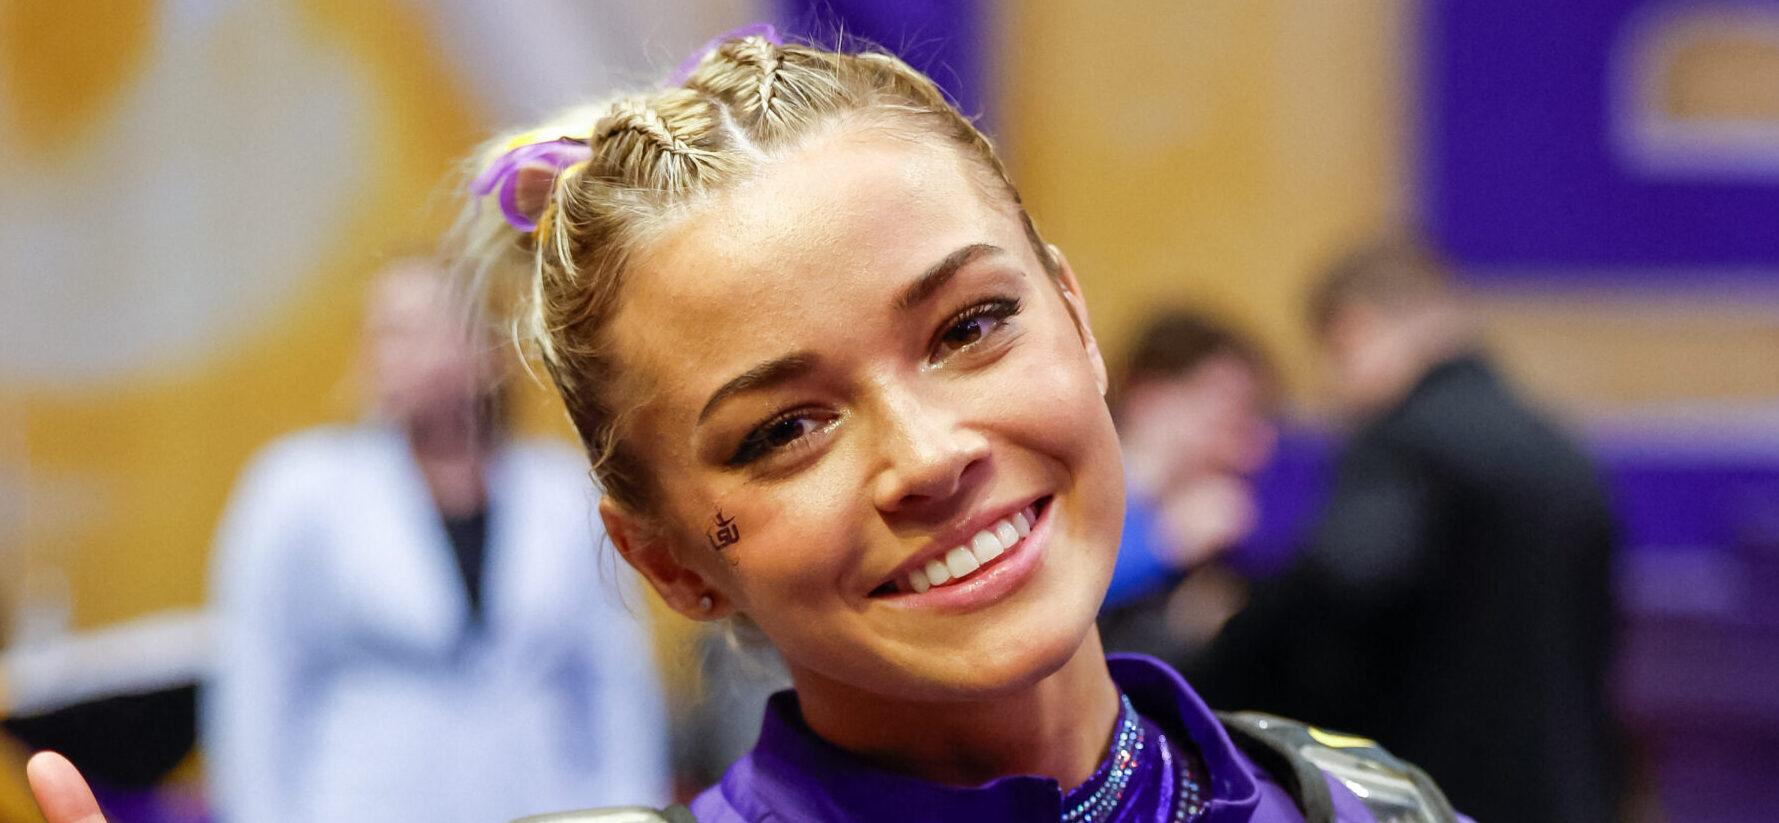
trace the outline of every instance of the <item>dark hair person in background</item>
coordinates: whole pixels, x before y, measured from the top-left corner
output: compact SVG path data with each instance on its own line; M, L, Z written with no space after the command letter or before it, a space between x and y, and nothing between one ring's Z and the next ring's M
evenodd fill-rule
M1128 486L1125 523L1118 558L1100 622L1107 648L1177 659L1198 651L1240 604L1243 595L1240 581L1216 561L1249 537L1258 523L1253 479L1276 450L1278 378L1269 360L1255 343L1231 327L1196 312L1169 309L1155 316L1140 332L1128 358L1116 374L1110 396L1123 452Z
M1611 720L1605 683L1613 636L1609 570L1614 527L1594 469L1569 439L1516 396L1483 356L1440 263L1415 243L1390 241L1360 250L1329 269L1311 296L1311 317L1338 406L1355 428L1338 465L1331 498L1305 552L1283 578L1256 588L1249 606L1230 621L1192 677L1213 704L1277 711L1373 735L1383 744L1425 766L1457 805L1483 820L1600 821L1612 818Z

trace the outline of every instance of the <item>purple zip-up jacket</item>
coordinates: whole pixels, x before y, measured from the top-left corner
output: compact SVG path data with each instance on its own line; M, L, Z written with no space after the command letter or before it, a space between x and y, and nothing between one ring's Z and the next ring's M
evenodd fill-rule
M975 788L945 786L882 770L816 737L802 722L794 693L786 691L770 699L756 747L728 770L720 781L697 797L691 808L699 823L814 823L818 821L896 821L968 821L976 823L1007 821L1058 821L1062 815L1065 792L1054 779L1032 776L1004 777ZM1201 819L1207 823L1297 823L1304 819L1288 793L1234 745L1216 717L1178 674L1155 659L1131 655L1109 656L1110 675L1143 716L1165 729L1183 731L1200 753L1208 770L1209 805ZM1345 785L1325 775L1340 823L1376 823L1375 818ZM1166 819L1167 810L1123 808L1115 817L1122 821Z

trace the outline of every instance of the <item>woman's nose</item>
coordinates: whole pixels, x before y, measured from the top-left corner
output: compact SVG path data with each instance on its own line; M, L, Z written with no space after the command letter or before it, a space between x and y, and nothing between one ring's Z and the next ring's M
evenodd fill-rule
M880 442L886 460L875 482L876 504L880 511L918 514L927 510L952 508L960 495L970 490L986 468L989 449L988 438L943 411L904 403L889 412Z

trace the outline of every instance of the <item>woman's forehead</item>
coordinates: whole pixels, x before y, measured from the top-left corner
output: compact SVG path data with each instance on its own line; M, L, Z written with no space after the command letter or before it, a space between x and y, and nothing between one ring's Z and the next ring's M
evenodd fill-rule
M768 162L758 173L713 197L664 240L652 266L658 288L698 291L699 274L718 266L732 274L735 286L748 288L766 278L805 279L845 271L906 265L917 270L926 263L905 258L944 243L949 233L986 230L1000 211L981 190L957 149L927 141L896 139L871 132L835 129L813 139L783 157Z
M988 198L955 150L918 142L840 134L816 141L773 163L748 182L711 198L658 239L636 260L613 326L621 357L637 358L651 377L676 382L674 373L718 369L791 346L797 341L832 341L836 330L864 331L864 321L888 312L898 291L959 248L984 243L1019 252L1026 244L1015 208ZM696 383L696 373L680 377Z

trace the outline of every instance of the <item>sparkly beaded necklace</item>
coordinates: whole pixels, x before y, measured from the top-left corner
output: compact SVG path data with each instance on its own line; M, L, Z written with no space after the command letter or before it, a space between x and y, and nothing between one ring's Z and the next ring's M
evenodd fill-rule
M1101 781L1090 795L1063 812L1060 823L1098 823L1107 819L1119 806L1140 763L1159 752L1162 796L1158 807L1170 810L1166 820L1170 823L1184 823L1197 817L1203 810L1202 788L1188 758L1175 758L1166 737L1157 730L1153 743L1128 697L1121 695L1120 713L1111 754L1089 781Z
M1157 748L1160 750L1165 778L1162 784L1165 790L1171 790L1174 794L1169 823L1184 823L1198 818L1205 808L1201 785L1189 757L1183 757L1176 763L1172 752L1173 746L1168 743L1164 735L1157 731ZM1159 805L1162 809L1170 807L1168 799L1165 794Z

